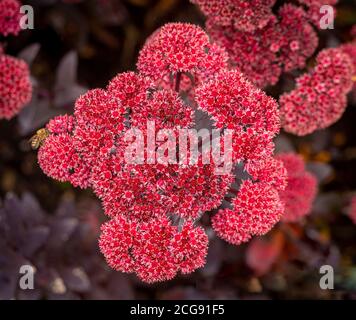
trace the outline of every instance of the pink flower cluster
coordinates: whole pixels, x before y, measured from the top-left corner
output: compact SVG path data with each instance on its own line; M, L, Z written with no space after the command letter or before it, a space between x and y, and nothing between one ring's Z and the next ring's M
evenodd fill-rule
M281 112L284 129L288 132L301 136L309 134L316 130L325 128L336 122L342 115L347 105L347 93L351 90L352 84L353 66L349 56L340 49L325 49L318 54L316 61L316 65L311 72L300 76L296 81L296 88L290 92L282 95L280 99Z
M235 162L242 161L255 161L270 157L273 153L274 145L272 140L275 135L279 133L280 126L280 122L277 102L246 80L240 72L236 71L225 71L217 75L214 79L203 84L196 90L196 100L199 107L210 115L218 128L226 128L233 131L233 140L232 144L233 158Z
M279 196L279 191L283 191L286 186L287 173L281 161L273 158L268 158L256 164L246 166L246 172L251 176L251 180L243 180L238 191L235 191L235 197L232 199L230 208L220 209L217 214L213 217L212 224L214 229L219 237L230 243L237 245L249 241L252 236L266 234L282 218L284 211L284 205Z
M315 26L319 28L320 27L320 23L322 16L326 13L321 13L320 10L323 6L327 5L329 6L333 6L337 4L338 0L298 0L299 2L307 7L307 15L310 20ZM334 14L334 18L336 12L335 8L333 8Z
M348 214L353 223L356 224L356 196L353 196L351 200L351 202Z
M20 24L20 20L22 16L20 12L20 8L21 4L18 0L0 0L0 35L7 36L11 34L16 35L20 32L21 28Z
M272 8L276 1L277 0L252 0L248 1L244 0L191 0L191 2L199 6L203 13L215 24L221 26L230 26L236 28L237 30L250 32L262 28L266 25L273 15L272 12Z
M155 134L161 129L194 128L198 125L195 118L196 106L209 115L217 128L233 130L233 162L242 168L249 180L244 180L232 203L235 216L239 214L238 223L224 210L213 219L213 225L220 236L226 240L225 232L234 237L243 237L246 242L251 235L267 233L281 217L284 210L277 191L285 187L285 170L279 161L273 159L273 139L280 129L279 113L276 101L244 79L238 71L226 71L226 57L222 49L210 44L207 36L199 27L180 23L167 25L154 33L141 51L138 65L139 73L129 72L120 74L113 78L105 89L92 89L76 100L74 116L58 116L47 124L49 135L39 150L38 161L44 173L53 178L83 188L91 187L103 203L104 211L112 219L103 225L100 240L100 247L110 266L123 272L136 273L143 281L152 282L172 279L178 272L189 273L204 265L208 244L207 236L202 228L196 225L202 214L216 209L220 206L234 179L243 179L230 172L219 175L215 173L215 163L205 164L200 155L196 164L184 164L180 163L164 164L157 162L132 163L125 160L127 151L133 141L128 141L125 134L130 130L140 129L144 134L144 146L153 143L155 151L159 149L161 142L149 141L147 121L155 121ZM191 81L190 100L184 100L185 89L183 75ZM145 150L146 159L155 160L155 156ZM241 231L236 223L244 224L245 228ZM271 172L271 168L275 168L277 172Z
M208 36L200 27L185 23L170 23L165 25L158 31L149 37L141 51L138 58L137 67L140 73L154 80L157 86L185 92L190 94L193 89L201 83L210 79L217 73L227 67L228 56L225 49L215 44L211 44Z
M340 48L343 52L349 56L352 62L353 66L353 75L352 79L354 83L352 90L353 101L356 101L356 25L352 27L351 34L353 36L353 40L340 46Z
M353 38L354 39L356 39L356 25L353 25L351 29L350 34Z
M248 181L244 181L241 186L239 191L232 202L233 209L227 208L219 211L213 218L212 223L214 229L219 237L230 243L237 245L248 241L254 235L262 235L267 233L281 218L284 212L284 208L276 189L265 183Z
M204 265L208 246L208 238L202 227L194 227L193 222L186 222L181 226L173 226L168 219L164 217L140 224L134 221L125 219L121 216L111 220L102 226L102 234L100 238L100 247L107 260L109 265L113 268L120 271L130 273L134 272L144 281L150 283L158 281L162 281L169 280L175 277L179 270L184 274L190 273Z
M286 173L282 164L273 158L274 143L273 138L279 131L280 124L278 116L278 108L276 102L254 86L237 71L226 71L220 73L212 80L199 87L196 91L196 100L199 108L211 115L217 127L232 130L233 134L232 148L234 162L244 163L244 170L251 176L251 180L243 180L239 190L235 193L236 197L231 201L232 208L222 209L213 217L212 224L215 231L224 240L236 245L247 241L254 235L261 235L267 233L281 217L283 213L283 207L277 191L285 188Z
M30 79L30 75L28 65L22 60L3 54L0 47L0 119L6 119L8 120L15 116L31 99L32 93L32 87Z
M281 219L286 222L295 222L310 213L314 199L317 193L317 181L314 175L306 171L304 162L301 156L293 153L278 154L276 158L283 162L285 168L286 168L288 177L287 181L288 181L286 189L279 192L281 199L285 206L285 211Z
M223 26L216 24L213 20L208 19L206 24L207 30L211 37L215 41L220 45L225 47L229 54L232 66L236 67L251 81L259 87L263 87L276 84L282 72L288 72L298 68L304 68L306 60L313 54L318 44L318 38L313 28L308 21L307 15L302 8L289 4L285 4L278 10L278 16L272 16L263 28L248 32L238 31L233 26Z

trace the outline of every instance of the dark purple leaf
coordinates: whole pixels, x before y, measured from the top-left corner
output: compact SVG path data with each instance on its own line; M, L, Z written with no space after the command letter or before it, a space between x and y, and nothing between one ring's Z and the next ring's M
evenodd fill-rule
M78 224L78 220L74 218L59 218L61 219L56 219L51 225L51 232L49 241L49 245L55 247L59 247L65 244L68 240L75 230Z
M312 172L317 178L320 184L321 183L322 183L330 177L333 173L333 169L329 164L325 163L315 162L311 162L313 163L308 163L307 166L308 171Z
M89 291L91 286L90 280L84 270L80 267L75 267L77 268L65 268L60 271L60 274L66 286L69 290L72 290L79 293L84 293Z
M48 96L41 96L40 98L38 94L34 93L31 102L22 110L18 116L18 121L20 134L23 136L31 134L34 134L36 130L42 127L47 123L49 119L64 112L64 110L54 109L56 108L50 108L51 102Z
M27 62L28 65L31 66L38 53L40 49L40 44L36 43L34 43L24 49L18 54L18 58L20 58Z
M55 86L57 92L58 89L69 87L76 83L77 77L77 72L78 60L77 53L74 51L70 51L61 60L57 69L56 76L56 82Z
M24 236L25 241L21 247L21 251L26 257L30 257L39 249L43 246L48 238L50 230L47 226L38 226L27 231L27 232Z
M31 221L33 225L34 224L39 224L45 218L45 214L37 200L31 193L27 192L25 192L22 196L21 202L23 207L26 214L27 219Z
M60 108L69 106L73 104L76 99L87 91L87 88L84 87L74 83L70 86L62 87L58 87L55 89L55 93L54 106Z

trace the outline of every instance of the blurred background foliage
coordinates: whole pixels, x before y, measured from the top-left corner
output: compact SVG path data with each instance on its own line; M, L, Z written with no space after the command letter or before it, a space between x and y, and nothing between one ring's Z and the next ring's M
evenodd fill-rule
M204 16L187 0L31 0L23 3L33 5L35 14L35 29L23 31L19 36L1 39L8 53L25 59L31 66L34 88L34 96L30 104L13 121L0 121L0 299L96 299L130 299L134 298L175 299L265 299L278 298L331 299L356 299L356 227L347 216L350 197L356 193L356 99L352 99L342 119L332 127L303 138L298 138L282 133L276 140L278 152L293 150L303 155L309 168L319 179L319 193L312 213L298 224L279 224L266 236L239 247L231 246L216 238L211 239L207 266L191 275L179 277L166 283L151 285L144 284L136 278L110 270L99 251L97 241L100 225L105 218L95 197L90 191L83 191L45 177L37 164L36 153L30 150L28 138L54 115L72 112L74 100L88 88L103 87L117 73L134 69L137 55L145 40L155 29L168 22L181 21L204 25ZM348 30L356 21L356 0L340 0L335 30L320 31L320 47L333 46L349 40ZM25 292L17 289L18 269L24 262L32 264L36 269L36 290ZM336 268L335 290L321 290L319 286L319 266L329 264ZM282 77L278 85L266 91L276 97L293 86L293 78L303 71Z

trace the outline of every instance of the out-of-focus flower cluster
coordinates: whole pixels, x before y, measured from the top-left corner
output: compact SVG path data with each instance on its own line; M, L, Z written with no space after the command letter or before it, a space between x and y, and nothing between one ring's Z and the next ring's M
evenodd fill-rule
M352 223L356 224L356 196L355 196L353 197L352 197L350 206L349 210L349 214L348 212L350 219L354 222Z
M246 31L237 30L233 25L218 25L208 14L208 19L206 23L207 30L214 41L225 47L229 54L231 64L242 72L249 80L253 82L259 87L263 87L276 84L282 72L289 72L295 69L305 68L306 61L314 52L318 44L318 39L317 35L309 21L308 16L302 8L291 4L286 4L279 8L277 16L271 15L263 27L258 29Z
M296 88L290 92L283 94L280 98L281 112L284 130L300 136L311 133L316 130L325 128L336 122L342 115L347 105L347 95L352 87L353 66L349 55L345 54L340 48L335 49L325 49L319 53L316 59L316 65L310 73L304 74L296 80Z
M320 23L321 19L326 12L320 9L324 6L331 6L333 11L333 16L334 18L336 14L336 10L334 6L338 3L338 0L298 0L299 2L300 3L307 7L307 13L308 17L313 24L318 28L322 25Z
M275 8L276 15L271 12L275 1L257 1L255 8L251 1L221 1L191 1L197 4L207 17L206 28L213 41L226 49L229 55L230 67L238 69L252 82L260 88L277 84L283 72L290 72L297 69L304 69L308 58L312 57L318 45L318 36L313 26L321 27L322 18L332 9L332 17L328 17L326 23L336 15L333 7L338 1L300 0L299 5L287 3ZM328 127L340 118L346 106L346 96L350 89L353 73L353 68L346 56L336 58L337 65L329 64L322 66L320 60L334 59L337 51L329 49L326 53L321 52L317 59L318 66L308 75L303 75L297 79L297 88L290 93L282 95L280 99L284 129L289 132L298 135L306 135L316 130ZM355 44L351 42L339 48L354 61L355 57ZM245 21L245 15L249 16L250 24ZM240 25L249 26L242 29Z
M253 0L249 1L241 0L191 0L191 2L199 6L203 13L210 18L213 23L220 26L230 26L236 28L237 30L250 32L265 27L273 15L272 12L272 8L276 1L277 0Z
M288 177L287 182L287 186L285 190L281 190L279 194L280 194L281 199L285 206L285 211L282 220L286 222L296 222L311 212L313 202L317 193L317 181L315 176L307 171L306 171L304 162L302 158L296 154L292 153L281 153L276 158L283 162L285 168L286 168Z
M30 79L30 74L28 66L25 61L5 54L2 52L0 46L0 119L6 119L8 120L15 116L31 99L32 93L32 87Z
M21 59L18 59L5 54L3 46L0 41L0 120L4 119L8 120L12 118L20 112L24 106L30 102L32 95L32 87L29 68L26 62ZM16 35L21 31L20 21L22 17L20 10L21 3L16 0L0 0L0 36L5 37L11 35Z
M351 37L352 35L353 40L340 46L340 49L346 54L350 57L353 65L353 75L352 79L354 83L352 90L352 95L353 101L356 101L356 25L352 27L351 33Z
M203 229L195 225L203 213L218 209L234 180L242 185L240 190L236 190L232 203L235 222L224 208L214 219L213 225L220 236L236 244L247 240L253 235L267 233L280 218L284 211L277 191L285 187L285 171L281 163L275 165L279 172L270 177L267 172L273 159L273 139L280 129L279 114L277 102L255 87L238 72L226 70L226 54L222 48L210 43L207 36L201 28L188 24L177 23L164 26L151 36L140 53L138 64L139 73L129 72L120 74L111 80L107 88L90 90L76 101L74 115L56 117L47 124L48 136L39 150L38 161L43 171L52 178L83 188L91 187L102 201L105 213L112 219L102 226L100 247L110 266L123 272L134 272L144 281L149 283L171 279L179 272L190 273L204 265L208 244L208 238ZM196 106L210 117L216 128L233 130L232 153L233 169L220 175L215 173L216 163L203 163L201 154L195 163L176 163L162 164L146 150L142 152L147 161L141 164L126 162L127 151L133 141L128 141L125 134L130 130L143 130L143 146L153 143L154 150L159 150L162 143L149 140L147 121L154 122L153 134L158 133L160 129L196 128L200 125L195 118L197 114ZM231 241L227 233L233 238L240 238L243 232L242 241ZM224 231L220 225L230 226L230 230ZM182 99L189 90L189 100ZM239 167L240 173L235 175L235 167ZM242 232L238 224L245 224ZM251 178L249 172L259 178Z
M20 12L20 8L21 4L18 0L0 0L0 35L6 36L11 35L17 35L21 29L20 22L22 15Z

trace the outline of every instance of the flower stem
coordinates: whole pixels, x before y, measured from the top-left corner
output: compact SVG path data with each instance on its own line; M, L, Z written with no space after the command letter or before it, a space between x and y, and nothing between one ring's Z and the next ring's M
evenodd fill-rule
M176 77L175 90L175 91L179 93L180 89L181 75L183 74L180 72L178 72Z

